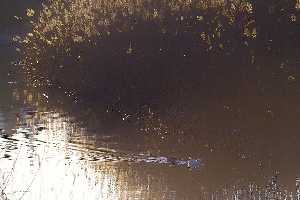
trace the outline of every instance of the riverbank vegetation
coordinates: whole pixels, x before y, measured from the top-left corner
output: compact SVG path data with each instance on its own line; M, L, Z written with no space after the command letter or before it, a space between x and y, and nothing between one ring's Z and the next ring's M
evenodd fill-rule
M191 0L155 1L157 0L113 1L94 0L90 1L60 1L50 1L44 5L40 13L30 9L27 10L27 19L32 30L22 37L15 36L14 40L18 42L20 46L18 50L22 56L21 65L30 83L36 86L41 85L56 85L80 96L90 97L109 104L121 98L123 103L132 106L141 106L145 104L155 104L156 101L167 102L171 99L177 99L193 93L204 92L201 96L209 96L209 92L204 90L213 91L215 87L220 87L217 93L224 91L231 96L244 90L243 85L252 85L258 93L273 84L266 80L276 76L275 84L285 88L287 82L295 80L297 71L296 66L299 61L296 58L299 52L299 2L282 0L277 2L260 3L244 0L221 1ZM35 16L36 20L31 19ZM289 69L285 68L288 64ZM227 89L222 88L226 85ZM239 85L240 89L235 86Z

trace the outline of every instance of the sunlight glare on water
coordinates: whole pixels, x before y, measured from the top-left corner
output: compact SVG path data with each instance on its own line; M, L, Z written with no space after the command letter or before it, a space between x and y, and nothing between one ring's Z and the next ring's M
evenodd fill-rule
M16 123L8 127L6 125L6 130L11 130L11 135L3 132L1 136L1 153L2 157L0 161L2 182L3 184L1 189L8 199L26 199L30 200L55 199L105 199L109 200L138 199L171 199L175 198L173 191L169 191L168 187L163 184L164 180L160 178L156 178L146 174L139 178L135 171L127 162L122 162L120 157L115 150L95 146L95 140L86 133L86 129L80 127L74 122L73 118L62 112L47 109L36 102L34 104L39 106L33 108L34 96L42 96L40 95L34 95L30 92L26 91L22 93L26 95L25 102L26 106L19 108L11 113L1 113L0 124L4 124L8 116L15 118ZM109 152L116 152L116 155L109 155ZM15 95L22 99L22 95ZM133 161L140 159L134 158Z
M16 14L8 14L5 8L0 20L10 24L0 36L0 53L6 56L0 62L0 199L22 199L31 200L48 199L159 200L292 200L300 200L299 179L300 172L299 107L299 79L300 75L299 44L300 1L287 0L269 1L235 0L52 0L45 2L30 0L23 4L18 0L10 0L7 7ZM13 54L8 49L16 49ZM10 17L16 21L8 22Z
M202 199L213 200L228 198L238 199L245 195L245 199L260 198L271 199L275 196L290 199L294 198L296 193L281 191L275 178L265 187L261 187L255 184L232 186L223 185L220 190L216 190L214 186L212 191L208 190L209 183L217 180L219 175L227 177L229 175L213 174L219 171L215 168L207 169L201 166L200 171L188 169L183 165L189 165L190 161L178 160L169 161L167 157L155 157L133 152L133 154L123 153L119 150L97 145L97 138L89 133L86 128L80 126L73 117L57 108L51 109L34 99L42 96L27 91L19 93L15 90L15 94L22 103L20 107L15 105L11 111L0 112L0 126L5 125L6 132L1 132L1 157L0 162L2 183L1 187L2 193L10 199L26 199L30 200L55 199L85 199L89 200L94 199L120 200L143 199L171 200L176 199ZM10 124L5 123L9 120ZM23 93L25 97L23 102Z
M5 139L1 138L2 149L6 149L5 152L11 156L11 159L1 159L1 166L7 166L6 169L2 169L2 174L7 182L5 192L9 198L16 199L109 199L118 199L115 173L111 169L113 167L105 164L103 169L97 173L94 165L85 160L81 160L82 152L69 149L68 144L68 137L71 133L72 129L69 124L59 117L52 118L52 116L59 116L59 113L50 113L44 115L41 120L46 122L45 125L46 129L38 133L33 132L33 130L23 128L18 128L16 134L9 138ZM34 123L34 119L27 120L27 124Z

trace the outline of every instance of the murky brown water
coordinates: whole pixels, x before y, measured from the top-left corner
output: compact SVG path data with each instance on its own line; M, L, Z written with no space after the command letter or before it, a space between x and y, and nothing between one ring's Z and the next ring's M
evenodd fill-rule
M0 199L89 199L101 199L192 200L205 199L209 200L300 199L300 159L299 120L300 116L299 95L299 51L296 42L299 5L293 5L295 10L285 13L283 8L277 21L281 26L277 29L260 21L256 3L252 1L236 1L240 4L228 6L228 1L132 1L125 5L123 1L83 1L73 0L66 4L61 0L57 0L40 7L39 3L31 1L15 10L16 15L23 13L23 18L4 12L2 31L0 35L0 109ZM270 19L275 18L277 5L270 8ZM5 7L14 6L17 1L13 1ZM13 36L15 43L9 41Z
M240 198L251 199L259 197L269 199L268 195L275 191L280 191L286 194L285 189L295 195L295 183L296 177L299 172L298 151L298 142L296 138L297 125L293 117L280 119L280 123L264 121L272 127L267 127L258 120L251 118L243 123L251 128L229 129L231 124L235 124L234 119L226 119L222 113L211 108L207 111L214 112L206 116L207 120L214 119L214 125L208 123L201 129L211 132L198 135L186 135L183 144L173 143L160 143L160 139L141 136L129 127L115 123L116 127L108 128L95 123L91 114L86 118L79 118L84 112L75 104L71 106L63 104L54 103L50 101L51 96L29 89L17 89L14 84L6 87L6 96L1 99L0 125L3 130L1 134L1 188L7 199L213 199ZM272 175L277 174L279 178L275 184L266 187L270 182ZM259 133L249 134L256 129ZM231 134L228 139L225 134ZM284 126L285 133L281 133Z

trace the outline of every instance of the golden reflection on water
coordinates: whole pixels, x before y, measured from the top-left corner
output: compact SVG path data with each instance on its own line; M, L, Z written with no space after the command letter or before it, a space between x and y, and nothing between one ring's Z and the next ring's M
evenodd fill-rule
M19 100L24 97L23 107L20 108L16 115L16 124L9 127L12 131L12 135L2 135L1 139L1 157L0 161L1 171L1 189L8 199L26 199L30 200L55 199L103 199L107 200L140 199L175 199L175 192L170 190L165 182L164 178L159 176L160 171L149 169L152 174L143 173L141 169L137 173L130 165L108 155L108 149L104 150L95 146L95 138L87 133L86 129L79 127L72 117L61 111L50 110L40 102L43 96L26 90L20 93L16 89L13 94ZM40 100L36 102L36 97Z
M14 89L13 96L19 104L13 105L13 113L1 112L0 125L5 125L8 135L1 133L0 144L1 151L0 170L1 189L8 199L101 199L109 200L154 199L160 200L169 199L215 199L238 199L243 196L247 199L272 199L272 195L284 199L291 199L295 197L295 193L288 192L277 187L277 182L261 187L248 180L257 180L249 175L259 175L258 171L251 166L242 166L249 169L250 173L240 174L244 178L239 180L238 170L233 170L238 164L225 159L217 161L210 160L209 167L202 167L198 170L189 170L184 167L166 165L158 163L136 162L140 157L136 159L129 159L117 149L111 149L101 146L96 141L100 138L90 132L84 127L79 125L74 117L57 107L52 108L47 102L47 95L26 90L20 92ZM139 152L132 152L132 158ZM6 124L7 120L11 124Z
M13 136L8 140L1 141L6 144L10 140L13 150L6 150L7 154L11 154L11 160L5 159L1 159L1 166L7 166L3 173L9 176L5 192L8 196L14 199L20 198L24 195L23 199L118 199L115 183L114 173L109 166L103 168L103 172L97 174L93 164L81 159L83 152L79 151L85 147L78 147L79 150L69 148L68 141L68 137L75 131L73 125L64 117L60 118L60 113L52 112L47 113L40 113L39 117L28 118L22 122L27 124L27 127L19 126ZM34 127L37 121L45 126L46 129L36 134ZM105 183L104 185L100 186L98 182Z

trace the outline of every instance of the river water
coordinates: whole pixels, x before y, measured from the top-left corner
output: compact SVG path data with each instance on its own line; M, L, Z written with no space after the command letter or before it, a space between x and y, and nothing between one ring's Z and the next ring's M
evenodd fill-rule
M238 88L237 95L220 85L227 83L231 89L235 82L218 80L205 82L207 78L201 83L208 83L211 94L204 97L190 94L197 93L196 89L179 88L188 96L174 98L178 104L169 106L166 110L153 109L149 104L143 105L139 112L121 106L122 96L115 104L102 108L96 100L91 101L76 96L71 92L60 87L39 88L25 83L24 77L18 73L19 69L15 63L18 57L11 39L15 34L23 35L28 29L15 23L10 25L4 20L5 27L0 35L0 148L0 198L5 199L51 200L58 199L89 199L125 200L137 199L156 200L241 199L299 199L300 154L299 126L300 108L299 104L297 68L300 62L298 58L289 62L284 58L269 62L270 58L266 57L254 67L259 68L263 65L275 65L270 77L283 77L284 81L265 83L259 92L270 91L266 96L255 92L256 88L250 79L244 80ZM30 6L39 9L36 2L30 2L29 5L20 5L20 10ZM125 49L126 54L131 54L133 50L130 42L129 49ZM193 79L193 70L187 77ZM70 74L63 79L71 79ZM155 92L150 95L157 97Z

